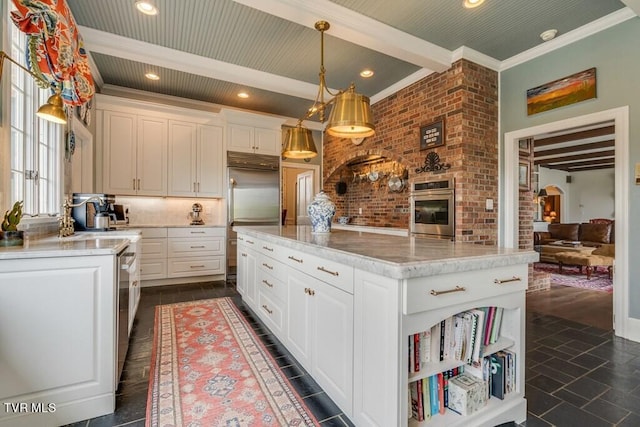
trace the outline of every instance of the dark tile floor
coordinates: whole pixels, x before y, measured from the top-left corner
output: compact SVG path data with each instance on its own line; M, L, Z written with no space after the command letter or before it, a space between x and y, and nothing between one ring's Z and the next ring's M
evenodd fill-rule
M581 323L572 320L572 312L582 312L590 308L580 302L602 297L582 292L573 293L573 305L568 305L561 314L550 309L554 299L566 298L567 290L555 288L550 291L527 295L527 311L526 340L527 352L525 389L529 412L528 420L522 425L528 427L548 426L571 427L614 426L621 427L640 426L640 344L615 337L609 327L605 329L592 326L580 316ZM118 395L116 413L73 424L76 426L144 426L155 305L199 299L232 296L263 339L311 410L324 426L337 426L352 425L336 406L268 331L242 303L234 289L220 282L151 288L144 288ZM598 325L606 324L600 319Z
M149 368L153 339L154 318L156 305L227 296L232 298L261 338L304 401L307 406L324 427L344 427L353 425L341 411L290 354L244 304L233 286L225 286L224 282L210 282L196 284L143 288L140 303L134 324L128 353L116 398L116 411L112 414L76 423L72 427L110 427L119 426L136 427L145 425L146 405L149 377Z

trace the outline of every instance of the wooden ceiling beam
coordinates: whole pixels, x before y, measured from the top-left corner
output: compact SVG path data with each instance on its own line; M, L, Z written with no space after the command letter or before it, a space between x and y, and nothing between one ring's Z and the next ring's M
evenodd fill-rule
M609 150L603 151L586 153L570 156L556 157L544 159L535 159L533 164L540 165L551 164L561 162L581 161L587 159L600 158L611 157L615 157L615 150Z
M534 147L537 147L573 141L596 137L611 135L615 135L615 126L608 126L601 128L588 130L546 138L534 139Z
M578 152L590 150L596 150L606 148L615 148L615 140L607 140L607 141L571 146L561 148L538 151L534 151L535 158L540 157L549 156L561 154Z

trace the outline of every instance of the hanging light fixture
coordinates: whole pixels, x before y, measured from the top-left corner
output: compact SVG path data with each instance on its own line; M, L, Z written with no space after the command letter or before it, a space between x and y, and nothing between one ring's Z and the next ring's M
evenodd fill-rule
M324 65L324 32L330 28L330 24L325 21L319 21L315 23L315 27L321 34L319 86L317 95L313 105L304 117L298 121L298 125L288 130L285 140L285 146L281 156L288 158L310 158L316 156L317 152L312 136L311 131L302 125L302 121L318 114L321 123L325 122L326 108L333 103L326 130L330 135L343 138L361 138L372 136L375 132L375 127L373 123L369 98L355 92L355 86L353 82L347 90L341 90L333 94L327 87L325 78L326 72ZM324 101L325 91L332 97L328 102Z
M63 107L63 102L59 91L58 91L48 98L48 101L39 108L36 114L38 116L45 120L61 124L66 124L67 120L67 117ZM39 77L7 55L4 51L0 51L0 81L2 76L4 60L6 59L13 63L33 77L38 85L45 88L50 84Z

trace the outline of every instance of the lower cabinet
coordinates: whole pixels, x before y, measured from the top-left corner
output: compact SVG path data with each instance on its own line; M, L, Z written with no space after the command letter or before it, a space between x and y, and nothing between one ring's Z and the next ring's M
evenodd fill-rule
M322 388L349 417L353 393L353 295L299 271L289 269L287 281L287 335L285 344L297 360L307 369Z
M60 426L111 413L115 410L116 375L118 291L116 280L116 260L114 255L96 255L92 256L68 256L43 258L0 260L0 338L0 398L5 404L28 405L29 411L11 410L5 405L0 413L0 426Z
M225 229L221 227L156 227L142 229L142 245L141 280L155 280L189 278L202 276L221 275L225 274Z

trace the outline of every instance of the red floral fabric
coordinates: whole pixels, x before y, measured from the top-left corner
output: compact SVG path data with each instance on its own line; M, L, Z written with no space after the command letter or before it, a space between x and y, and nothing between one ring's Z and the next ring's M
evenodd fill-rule
M76 106L82 105L91 99L95 92L95 88L83 42L72 14L65 0L12 0L18 11L12 11L12 19L22 32L28 35L28 54L27 63L32 72L47 81L53 86L61 89L62 98L66 104Z

